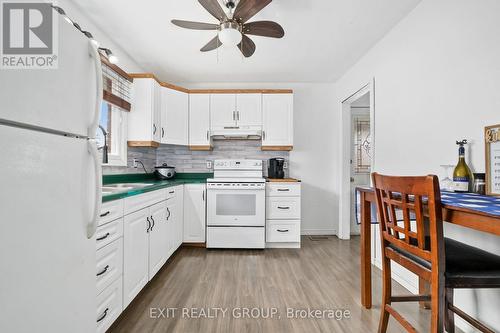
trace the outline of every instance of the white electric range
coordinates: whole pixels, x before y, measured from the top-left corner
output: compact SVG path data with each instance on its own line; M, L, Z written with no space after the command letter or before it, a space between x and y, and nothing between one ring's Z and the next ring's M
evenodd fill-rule
M263 166L261 160L234 160L215 160L214 165L214 178L207 179L207 248L265 248L265 180L263 176Z

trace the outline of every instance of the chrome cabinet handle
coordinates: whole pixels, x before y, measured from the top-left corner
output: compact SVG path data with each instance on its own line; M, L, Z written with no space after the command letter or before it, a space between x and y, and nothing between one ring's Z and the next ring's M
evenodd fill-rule
M202 200L205 201L205 191L203 191L202 194Z
M207 129L206 138L207 136L207 142L209 139L209 132Z
M239 122L240 118L240 113L241 112L237 111L237 119Z
M262 137L264 141L266 138L266 132L264 131L262 131Z
M155 226L155 222L153 216L150 217L152 221L152 225L150 229L150 231L152 231L154 226Z
M287 206L285 206L287 207L283 206L279 206L276 208L286 210L291 208Z
M149 233L151 227L151 223L149 219L149 217L147 217L148 226L147 229L147 233Z
M175 189L174 191L169 191L169 194L174 194L175 193Z
M106 273L109 267L109 265L106 265L104 269L100 272L96 274L96 276L100 276Z
M109 232L107 233L103 236L96 239L96 241L100 241L106 239L109 235L110 237L110 233Z
M97 319L97 323L98 323L104 319L106 317L109 310L109 308L106 308L100 318Z
M164 133L165 133L163 126L162 128L162 139L164 137Z
M171 215L171 213L168 207L167 208L168 216L167 217L167 221L168 221Z
M289 189L277 189L277 191L282 192L287 192L291 190Z
M282 230L284 229L277 229L278 232L283 232L281 233L285 232L289 232L289 230L287 229Z
M101 216L99 217L104 217L110 214L110 211L108 211L99 215Z
M153 135L156 133L157 129L155 124L153 124Z

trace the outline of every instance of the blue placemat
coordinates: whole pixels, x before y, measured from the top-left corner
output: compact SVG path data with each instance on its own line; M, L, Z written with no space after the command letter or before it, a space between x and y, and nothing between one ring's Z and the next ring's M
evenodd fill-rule
M460 193L445 191L441 191L441 198L442 204L464 208L500 217L500 197L489 196L472 193ZM357 224L361 224L361 213L360 192L356 191L355 215ZM371 224L377 224L376 204L372 203L371 208Z
M441 195L441 199L442 203L451 206L465 208L500 217L500 197L496 197L476 194L472 193L459 193L446 191L442 191Z

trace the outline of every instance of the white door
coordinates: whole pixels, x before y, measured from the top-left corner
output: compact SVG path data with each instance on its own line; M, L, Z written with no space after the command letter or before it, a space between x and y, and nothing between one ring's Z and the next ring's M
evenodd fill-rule
M167 259L167 253L166 250L168 241L166 212L167 210L166 202L164 201L150 207L149 218L151 225L149 232L149 280L151 280L164 264Z
M189 94L189 146L210 146L210 94Z
M174 216L173 212L175 204L175 198L171 198L166 201L166 209L165 216L167 229L167 233L166 252L167 259L172 255L175 250L174 245L175 247L176 228Z
M206 216L206 207L205 203L206 193L205 184L186 184L184 190L184 211L183 242L205 242Z
M149 217L149 208L145 208L136 212L130 214L124 217L124 273L123 290L124 308L130 303L148 282L148 269L149 241L149 235L148 230L149 224L147 220Z
M212 130L217 129L231 128L236 126L236 94L210 94L210 106L211 128Z
M237 120L237 124L240 128L249 129L262 129L262 94L237 94L236 108L237 112L236 116Z
M102 87L102 75L97 73L100 63L97 52L92 51L90 41L72 25L67 24L60 15L53 15L59 22L58 68L53 70L46 69L40 70L2 70L0 76L0 119L79 135L86 137L98 110L96 98L98 82ZM95 136L95 130L90 136Z
M263 125L262 146L293 146L293 94L265 94L262 96L263 106Z
M87 228L92 216L95 188L95 170L88 151L87 140L71 138L0 125L0 155L2 159L0 178L0 259L1 266L0 281L0 332L94 332L96 323L96 278L95 273L96 263L95 237L87 239ZM26 308L35 302L37 307L27 315ZM3 71L0 77L8 72Z
M175 187L176 193L175 201L176 200L174 208L172 213L174 217L175 229L175 235L174 250L180 247L183 241L183 236L184 214L184 185L182 185Z
M153 91L153 97L152 120L152 133L153 141L161 142L162 128L161 114L162 110L162 87L155 81L153 81L154 86Z
M359 216L359 207L357 207L357 201L355 188L359 186L370 186L371 158L372 153L371 148L370 121L369 107L366 108L351 108L351 176L350 180L351 186L351 234L359 234L360 230L357 220L357 212Z
M162 142L167 144L186 145L188 144L188 113L189 95L183 92L166 88L162 88Z

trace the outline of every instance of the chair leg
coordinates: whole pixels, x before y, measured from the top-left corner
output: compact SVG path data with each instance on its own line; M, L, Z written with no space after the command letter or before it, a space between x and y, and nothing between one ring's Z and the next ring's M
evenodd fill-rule
M454 288L446 288L445 291L445 297L446 301L445 308L445 324L446 332L451 333L455 333L455 330L454 315L453 311L449 309L449 305L453 305Z
M431 329L430 333L443 333L444 331L445 300L444 282L444 278L438 278L438 272L433 272L432 276L431 289Z
M384 306L387 304L391 304L392 290L391 264L390 259L386 258L385 255L382 258L382 281L383 287L382 291L381 314L378 331L378 333L386 333L388 325L389 317L389 313Z

